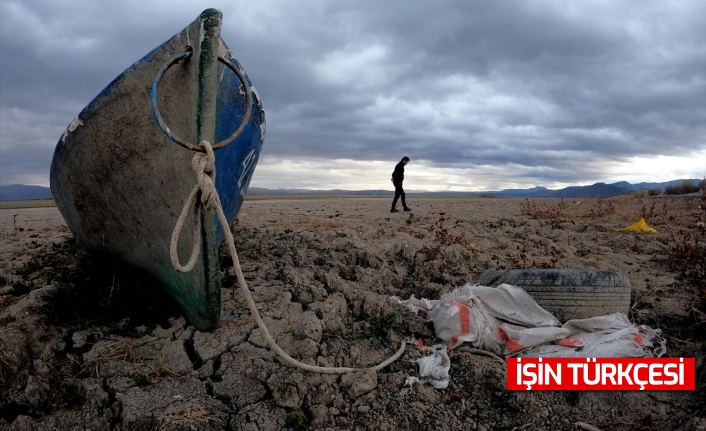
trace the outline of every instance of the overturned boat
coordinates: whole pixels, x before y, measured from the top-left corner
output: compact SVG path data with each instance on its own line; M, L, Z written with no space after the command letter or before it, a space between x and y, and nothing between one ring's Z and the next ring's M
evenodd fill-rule
M261 102L248 77L221 37L222 15L217 9L208 9L188 26L125 70L79 113L68 127L56 146L50 176L52 194L60 211L74 235L89 250L115 257L152 275L180 304L188 321L201 330L210 330L218 324L221 305L220 259L219 252L224 233L215 210L207 205L196 205L186 218L185 225L199 226L200 242L186 234L180 236L177 254L186 260L195 244L200 250L198 258L188 272L177 271L170 256L170 243L177 220L195 185L196 178L192 165L193 155L207 151L202 141L211 143L215 157L215 187L229 225L235 220L257 163L265 134L265 117Z

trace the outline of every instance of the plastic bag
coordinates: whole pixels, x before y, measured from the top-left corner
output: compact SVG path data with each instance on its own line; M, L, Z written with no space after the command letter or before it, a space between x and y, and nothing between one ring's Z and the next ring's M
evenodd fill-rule
M419 376L428 380L435 389L445 389L449 384L449 373L451 362L447 353L447 347L444 345L435 345L427 347L423 347L421 351L425 351L427 355L416 360L419 366Z
M613 231L625 231L638 232L657 233L657 230L647 225L647 224L644 218L641 218L640 220L624 228L614 228Z
M478 285L467 285L460 287L436 300L417 299L413 297L407 300L391 297L390 302L402 305L415 312L424 312L434 325L436 336L447 343L448 351L463 342L470 342L474 346L503 356L554 357L659 357L667 350L660 330L631 324L626 315L621 313L584 319L569 320L563 326L551 313L541 308L522 288L504 284L496 288Z

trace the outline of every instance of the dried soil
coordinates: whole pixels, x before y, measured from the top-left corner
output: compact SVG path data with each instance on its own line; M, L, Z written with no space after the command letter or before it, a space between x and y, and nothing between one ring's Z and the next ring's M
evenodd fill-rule
M670 357L697 357L697 391L685 392L556 391L522 392L505 390L505 365L464 346L451 350L451 385L442 391L423 384L404 392L406 377L418 375L415 360L423 354L410 346L399 360L379 372L363 371L347 375L321 375L299 371L283 364L268 348L240 296L227 256L223 258L223 311L221 327L210 333L198 332L180 316L178 307L148 278L111 260L86 254L67 229L56 208L0 208L0 429L17 430L278 430L282 429L469 430L642 430L706 430L706 401L704 287L687 283L681 271L669 267L669 250L689 232L696 232L699 219L698 196L652 197L633 195L603 200L537 200L409 195L414 212L390 214L388 197L330 197L247 200L233 229L243 271L263 317L279 345L300 361L327 366L367 367L390 357L403 337L413 336L429 344L435 341L433 327L422 318L403 311L388 345L365 331L372 319L397 310L386 300L391 296L436 298L458 286L474 282L483 270L507 268L589 268L615 270L629 274L632 286L631 321L662 329ZM658 231L655 235L612 231L627 225L643 217Z

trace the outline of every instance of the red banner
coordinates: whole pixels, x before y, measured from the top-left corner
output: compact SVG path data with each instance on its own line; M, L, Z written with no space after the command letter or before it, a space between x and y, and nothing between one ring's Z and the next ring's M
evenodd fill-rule
M695 358L511 358L506 360L507 368L507 390L695 390Z

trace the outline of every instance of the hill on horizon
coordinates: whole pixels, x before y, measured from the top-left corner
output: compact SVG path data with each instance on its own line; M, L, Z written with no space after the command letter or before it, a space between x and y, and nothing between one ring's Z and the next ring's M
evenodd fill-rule
M685 181L690 181L696 185L702 181L698 179L679 179L665 182L645 182L634 184L624 181L608 184L601 182L586 186L572 186L554 190L539 186L526 189L508 189L497 191L447 191L433 192L418 190L410 190L406 192L411 194L420 193L453 196L466 196L493 195L505 197L532 197L539 198L543 197L564 198L607 198L630 193L640 190L650 190L659 189L662 193L668 187L681 185ZM391 190L365 190L359 191L337 190L276 189L269 189L250 187L247 193L255 195L290 194L333 194L356 195L391 195L395 193Z
M53 198L49 187L30 185L12 184L10 185L0 185L0 200L20 200L43 199Z
M608 184L601 182L586 186L574 186L553 190L540 186L524 189L508 189L497 191L486 191L482 192L470 191L449 191L433 192L418 190L408 190L407 193L421 193L452 196L456 195L463 196L494 195L504 197L532 197L539 198L543 197L564 198L607 198L630 193L640 190L651 190L658 189L664 192L666 188L680 185L688 180L697 185L703 180L698 179L680 179L665 182L645 182L634 184L624 181ZM326 190L292 189L271 189L255 187L250 187L247 192L252 195L267 195L310 194L317 195L328 194L351 195L394 195L394 190L342 190L338 189ZM13 184L11 185L0 185L0 200L15 200L46 199L52 197L49 187Z

